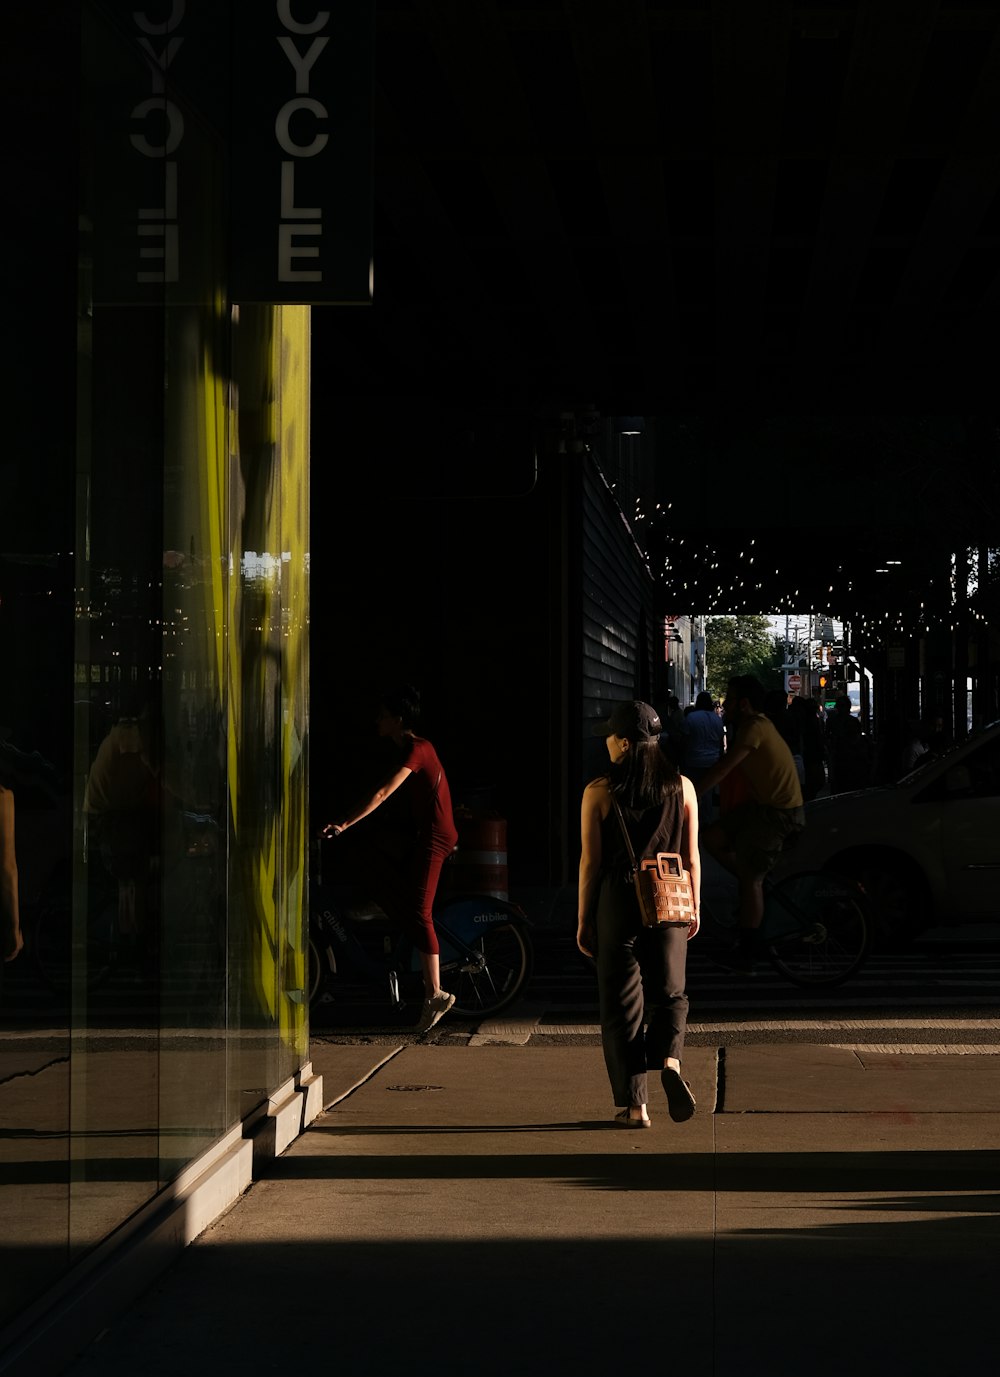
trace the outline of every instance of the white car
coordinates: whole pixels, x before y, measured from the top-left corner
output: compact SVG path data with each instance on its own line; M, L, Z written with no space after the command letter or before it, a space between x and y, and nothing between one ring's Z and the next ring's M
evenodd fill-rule
M831 869L857 877L870 897L880 939L906 939L935 924L1000 921L1000 721L973 734L961 744L937 756L929 756L895 784L815 800L806 807L806 827L782 859L774 876L804 870Z

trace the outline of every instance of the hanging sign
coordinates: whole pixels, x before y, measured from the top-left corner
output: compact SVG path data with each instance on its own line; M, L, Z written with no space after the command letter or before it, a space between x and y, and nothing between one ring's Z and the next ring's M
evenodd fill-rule
M371 300L372 224L372 106L374 51L374 0L268 0L253 4L212 0L109 0L84 6L82 163L84 258L92 253L95 302L130 304L170 302L367 303Z
M374 53L374 0L326 0L273 0L269 5L239 6L233 29L233 110L231 144L231 295L236 301L369 303L371 296L373 167L372 162L372 104Z

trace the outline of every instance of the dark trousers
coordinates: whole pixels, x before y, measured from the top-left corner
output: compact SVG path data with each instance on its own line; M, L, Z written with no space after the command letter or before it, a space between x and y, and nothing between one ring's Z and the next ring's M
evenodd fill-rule
M647 1103L647 1069L661 1070L666 1057L681 1059L683 1050L689 1003L686 992L687 926L642 929L632 886L607 876L603 882L597 909L597 966L603 1050L615 1105L621 1107Z

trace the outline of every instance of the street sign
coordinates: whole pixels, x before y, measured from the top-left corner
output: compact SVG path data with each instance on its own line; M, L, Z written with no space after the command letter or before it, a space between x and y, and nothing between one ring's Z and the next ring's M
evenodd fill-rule
M797 693L801 690L801 686L802 682L801 677L798 673L788 673L786 687L788 692Z

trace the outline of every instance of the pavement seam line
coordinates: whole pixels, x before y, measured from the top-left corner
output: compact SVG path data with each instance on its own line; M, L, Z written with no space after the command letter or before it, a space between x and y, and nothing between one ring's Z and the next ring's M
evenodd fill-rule
M712 1283L710 1307L711 1338L710 1343L710 1359L711 1373L716 1377L718 1370L718 1314L717 1310L718 1292L719 1183L718 1174L719 1153L718 1138L718 1126L716 1119L722 1100L723 1075L725 1048L721 1046L718 1050L716 1104L712 1118L712 1240L711 1267Z
M900 1112L895 1110L877 1109L857 1109L843 1106L837 1109L801 1108L792 1108L788 1107L773 1109L747 1108L730 1112L737 1116L778 1117L810 1116L814 1117L831 1116L849 1116L853 1118L871 1117L884 1119L887 1114ZM910 1111L902 1111L917 1114L922 1118L939 1117L960 1115L964 1118L996 1118L996 1110L942 1109L917 1108Z
M0 1087L6 1086L23 1079L37 1076L57 1065L69 1064L70 1060L69 1056L59 1056L39 1067L13 1073L9 1076L0 1079Z
M353 1085L338 1095L322 1108L324 1113L336 1106L348 1098L370 1081L381 1070L392 1060L402 1052L410 1044L403 1044L397 1047L386 1056L364 1076Z

